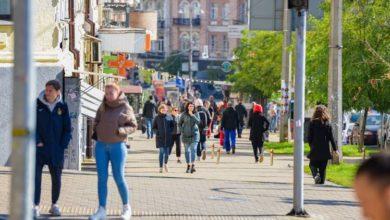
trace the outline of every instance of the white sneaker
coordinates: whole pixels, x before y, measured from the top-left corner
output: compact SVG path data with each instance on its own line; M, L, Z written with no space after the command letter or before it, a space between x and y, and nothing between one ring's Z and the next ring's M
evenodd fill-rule
M33 217L36 218L40 217L40 210L39 206L34 206L33 209Z
M53 204L50 210L49 209L49 213L53 216L61 216L61 214L59 206L57 204Z
M122 220L130 220L131 218L132 213L131 206L127 204L128 205L124 205L123 207L123 211L121 217Z
M168 167L166 163L164 166L164 167L165 172L168 173L169 169L168 171Z
M96 213L89 217L89 220L105 220L106 218L106 212L105 208L101 207L100 206Z

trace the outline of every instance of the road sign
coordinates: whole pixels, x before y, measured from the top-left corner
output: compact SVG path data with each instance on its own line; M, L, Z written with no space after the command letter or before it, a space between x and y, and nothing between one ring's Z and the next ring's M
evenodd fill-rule
M222 70L223 72L227 73L231 71L232 69L232 64L230 62L226 61L221 64Z

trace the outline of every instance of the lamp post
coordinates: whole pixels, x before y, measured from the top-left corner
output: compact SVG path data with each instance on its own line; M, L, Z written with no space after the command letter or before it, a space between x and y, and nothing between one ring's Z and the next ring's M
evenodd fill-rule
M303 175L304 175L303 170L304 138L304 118L305 96L305 78L306 34L306 17L308 6L308 0L289 0L288 7L296 9L298 17L297 23L296 57L296 65L295 88L294 118L295 129L294 148L294 173L293 208L288 215L293 216L308 216L308 214L304 208L304 197L303 184L304 180Z

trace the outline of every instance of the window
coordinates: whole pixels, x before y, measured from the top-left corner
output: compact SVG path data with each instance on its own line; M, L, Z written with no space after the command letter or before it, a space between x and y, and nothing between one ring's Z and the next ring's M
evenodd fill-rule
M246 3L242 3L244 4L240 4L239 9L239 20L244 23L246 23L247 19L247 7Z
M223 20L228 20L229 18L230 11L230 7L228 3L226 5L225 3L222 9L222 16Z
M189 3L186 1L181 1L179 7L179 17L182 18L189 18L190 16L190 10L189 12L190 7Z
M195 50L199 50L200 49L199 40L199 33L195 32L192 34L192 38L193 48L191 49Z
M188 50L189 48L189 34L185 32L181 34L180 37L180 47L182 51Z
M210 50L211 52L215 52L216 50L216 35L211 35L210 38Z
M11 0L0 0L0 19L3 20L11 20L12 9L11 4Z
M194 1L193 3L192 1L193 14L193 18L200 18L201 14L201 6L199 2L198 1Z
M218 5L216 3L212 3L211 5L210 18L212 20L217 20L218 14Z
M227 35L224 35L223 38L223 50L224 52L228 52L229 50L229 40Z

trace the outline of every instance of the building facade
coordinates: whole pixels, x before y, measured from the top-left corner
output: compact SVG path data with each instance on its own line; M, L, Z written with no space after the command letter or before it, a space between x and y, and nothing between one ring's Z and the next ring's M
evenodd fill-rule
M187 57L191 43L190 39L192 36L192 49L195 55L195 62L198 62L199 71L204 70L211 61L231 61L233 57L233 50L240 45L241 31L248 27L248 5L247 0L151 0L143 0L140 7L143 11L149 11L153 10L158 12L158 33L157 40L153 42L152 51L155 54L162 54L165 59L173 54L183 54ZM148 57L157 60L162 57Z

